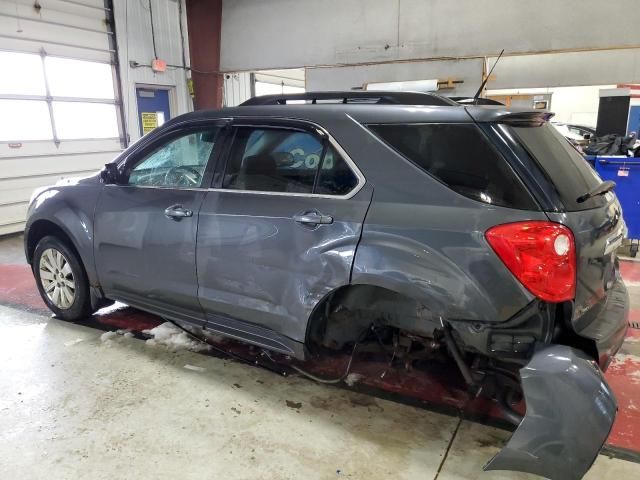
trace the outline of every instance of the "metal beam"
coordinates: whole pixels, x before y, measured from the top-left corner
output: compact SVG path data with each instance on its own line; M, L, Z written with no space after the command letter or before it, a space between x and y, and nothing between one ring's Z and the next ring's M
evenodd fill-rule
M222 0L186 0L186 11L189 36L189 48L191 63L191 73L195 94L194 106L196 110L222 107L223 77L220 71L221 23L222 17Z

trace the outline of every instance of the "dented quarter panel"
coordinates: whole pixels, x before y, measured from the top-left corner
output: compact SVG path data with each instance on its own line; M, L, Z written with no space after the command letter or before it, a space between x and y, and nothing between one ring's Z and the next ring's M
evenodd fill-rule
M486 204L469 199L451 190L405 159L377 139L364 127L353 124L340 126L335 135L349 152L374 188L373 200L367 216L353 269L352 283L377 285L401 293L421 302L435 314L449 319L474 320L494 322L505 321L530 303L534 297L517 281L486 242L484 232L496 224L528 220L547 220L543 212L518 210ZM363 135L371 141L362 141Z
M504 448L485 466L485 470L513 470L536 474L552 480L580 480L592 465L611 429L616 415L617 405L614 395L595 363L583 353L567 346L553 345L539 349L525 367L520 370L526 409L525 417Z

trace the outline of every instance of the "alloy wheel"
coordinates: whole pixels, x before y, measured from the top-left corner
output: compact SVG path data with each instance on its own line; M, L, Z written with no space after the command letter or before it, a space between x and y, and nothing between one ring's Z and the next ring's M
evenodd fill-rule
M54 248L48 248L41 254L39 265L39 274L41 284L47 296L56 307L64 310L70 308L74 303L76 288L76 284L73 272L67 259L62 252Z

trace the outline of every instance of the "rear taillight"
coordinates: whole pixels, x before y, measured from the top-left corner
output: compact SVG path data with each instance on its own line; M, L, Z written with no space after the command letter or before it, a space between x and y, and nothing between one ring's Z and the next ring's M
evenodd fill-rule
M541 299L550 302L559 302L574 299L576 284L576 257L574 237L570 229L560 224L544 221L528 221L500 225L490 228L485 234L487 241L513 275L532 293Z

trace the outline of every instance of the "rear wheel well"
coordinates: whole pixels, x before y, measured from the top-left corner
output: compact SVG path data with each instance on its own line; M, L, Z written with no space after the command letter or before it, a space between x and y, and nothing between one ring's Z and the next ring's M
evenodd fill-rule
M372 325L380 327L392 327L426 337L431 337L438 325L432 312L420 302L405 295L389 289L373 285L358 284L340 287L329 294L318 304L311 315L307 329L306 344L312 351L319 346L334 349L340 349L345 345L356 341L366 328Z
M71 248L77 256L82 264L82 260L73 242L63 229L51 221L45 220L38 220L32 224L26 233L27 243L27 260L30 265L32 262L35 249L39 241L46 236L54 236Z

